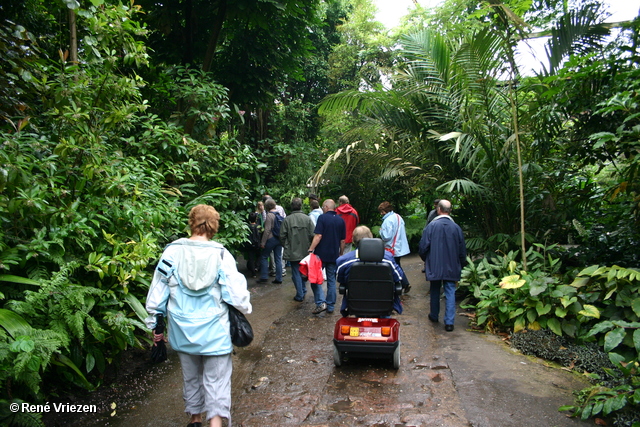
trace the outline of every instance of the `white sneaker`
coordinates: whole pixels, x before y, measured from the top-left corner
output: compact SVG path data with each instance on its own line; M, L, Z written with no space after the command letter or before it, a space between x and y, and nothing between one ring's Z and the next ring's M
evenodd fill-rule
M312 314L318 314L326 310L327 308L327 306L325 302L318 304L314 310L313 309Z

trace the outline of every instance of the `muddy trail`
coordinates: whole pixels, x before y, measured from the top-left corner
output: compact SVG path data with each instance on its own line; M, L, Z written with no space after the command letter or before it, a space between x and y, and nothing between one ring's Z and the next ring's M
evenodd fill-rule
M249 347L236 349L233 360L232 395L232 421L234 426L477 426L577 426L594 424L570 418L556 410L559 406L573 403L572 391L586 387L587 383L575 374L553 367L541 360L524 356L513 350L498 337L475 332L469 328L466 313L459 308L454 332L445 332L443 323L433 323L428 320L428 284L425 280L420 259L415 255L403 258L403 265L412 284L411 292L402 296L404 313L396 317L400 321L401 365L396 371L389 360L350 359L337 369L333 361L333 329L340 313L311 315L314 305L310 288L303 303L293 301L294 290L289 273L281 285L257 284L255 279L249 279L254 310L248 317L254 329L255 339ZM59 416L48 420L47 426L185 426L188 421L182 401L182 379L177 355L170 350L169 360L159 365L145 365L144 369L109 390L85 396L82 401L98 405L98 412L89 416Z

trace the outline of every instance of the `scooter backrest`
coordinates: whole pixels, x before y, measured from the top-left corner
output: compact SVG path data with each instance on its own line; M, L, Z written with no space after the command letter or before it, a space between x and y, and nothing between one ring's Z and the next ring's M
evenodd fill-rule
M363 262L379 262L383 260L384 256L384 244L382 240L378 238L364 238L359 242L358 249L358 258Z
M348 283L346 288L347 292L349 313L362 317L377 317L390 315L393 309L394 291L394 283L391 265L382 261L384 257L384 244L382 240L377 238L365 238L360 241L358 247L358 262L354 263L350 270Z

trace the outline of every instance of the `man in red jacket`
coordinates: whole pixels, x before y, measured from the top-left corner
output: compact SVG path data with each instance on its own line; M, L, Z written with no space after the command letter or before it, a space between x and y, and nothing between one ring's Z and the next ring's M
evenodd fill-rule
M357 211L349 204L349 200L347 196L343 195L338 199L339 205L337 209L336 208L336 213L344 220L346 228L346 235L344 253L348 253L353 249L352 240L353 232L356 227L359 223L359 217Z

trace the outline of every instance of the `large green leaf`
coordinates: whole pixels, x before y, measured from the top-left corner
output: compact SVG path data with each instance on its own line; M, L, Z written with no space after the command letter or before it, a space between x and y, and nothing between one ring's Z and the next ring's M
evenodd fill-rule
M639 317L640 317L640 298L636 298L631 302L631 306L635 314Z
M516 333L522 330L524 330L526 325L524 316L521 316L517 318L514 324L514 333Z
M597 265L592 265L582 270L578 275L579 276L592 276L594 272L596 272L599 268L599 266Z
M133 294L129 293L124 296L125 300L134 312L143 324L148 314L146 310L137 298Z
M66 356L61 354L57 354L57 355L51 362L54 364L61 366L66 366L73 370L77 374L80 379L82 384L87 390L92 390L96 388L88 381L84 375L71 359Z
M604 321L595 325L589 332L587 336L594 336L604 331L605 331L609 330L615 326L612 321Z
M623 341L627 331L623 328L619 327L608 332L605 336L604 351L609 352L615 348Z
M0 275L0 281L16 283L23 284L39 286L40 284L39 282L34 280L18 276L12 275Z
M627 403L627 399L625 394L620 394L610 398L605 401L603 409L603 415L608 415L615 411L622 409Z
M548 328L557 335L562 337L562 328L560 323L558 319L554 318L550 318L547 323Z
M566 308L560 307L556 307L555 314L555 316L559 318L563 318L566 317L568 311Z
M599 319L600 317L600 312L597 307L593 306L593 305L586 304L583 306L583 310L579 311L579 314L589 317L591 317Z
M576 277L572 283L569 285L578 288L584 286L586 286L589 282L591 278L589 277Z
M12 338L16 339L19 336L25 335L26 336L30 334L31 328L28 322L16 313L10 310L6 309L0 309L0 326L2 326Z
M544 315L550 312L552 308L551 304L544 304L543 302L539 301L536 305L536 310L540 316Z
M530 285L530 295L532 296L536 296L546 291L548 287L547 283L546 283L539 281L533 281Z

